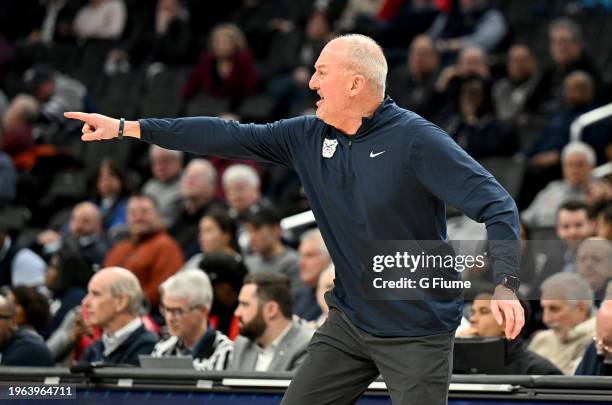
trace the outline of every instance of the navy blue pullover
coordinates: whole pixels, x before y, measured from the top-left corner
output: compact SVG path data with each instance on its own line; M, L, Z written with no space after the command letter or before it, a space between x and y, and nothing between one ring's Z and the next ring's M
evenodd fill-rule
M317 222L336 268L335 286L329 297L358 327L376 336L422 336L452 331L458 326L462 313L462 300L404 300L372 301L360 294L360 255L363 241L380 240L447 240L445 202L454 205L475 221L486 223L489 240L518 240L518 213L514 201L495 179L439 128L412 112L402 109L387 97L380 105L371 118L364 118L358 132L348 137L314 116L299 117L262 125L246 124L214 118L200 117L172 119L143 119L139 121L142 140L167 148L203 155L213 155L228 158L258 160L296 169ZM491 254L498 259L493 264L496 282L506 275L518 275L518 258L502 249ZM337 140L337 148L331 158L322 157L324 139Z

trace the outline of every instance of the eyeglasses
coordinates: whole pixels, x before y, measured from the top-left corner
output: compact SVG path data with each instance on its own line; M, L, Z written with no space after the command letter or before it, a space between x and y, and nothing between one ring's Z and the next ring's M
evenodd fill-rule
M14 315L0 314L0 320L10 320L14 318Z
M160 304L159 307L160 314L163 316L171 315L174 317L181 317L186 314L186 313L191 311L200 307L201 306L194 306L186 308L170 308L166 307L162 304Z
M608 342L604 342L604 340L597 337L597 336L593 336L593 340L595 343L598 354L605 354L609 355L612 354L612 344Z

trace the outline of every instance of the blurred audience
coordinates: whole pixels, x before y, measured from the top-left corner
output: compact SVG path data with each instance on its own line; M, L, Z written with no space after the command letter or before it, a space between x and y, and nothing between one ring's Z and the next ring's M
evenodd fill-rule
M88 4L83 6L76 15L73 24L73 29L78 39L81 40L102 39L107 40L119 40L122 34L127 20L127 11L124 2L120 0L89 0Z
M44 284L46 264L42 258L31 250L27 248L19 247L9 234L8 224L5 218L0 217L0 286L17 286L21 285L40 286Z
M34 287L21 285L11 288L10 292L6 297L12 300L15 311L15 324L22 330L42 338L42 334L48 326L51 317L48 298Z
M596 322L596 332L591 343L586 350L582 359L574 374L579 375L606 376L612 376L612 300L607 300L602 303L597 315Z
M126 223L126 211L128 198L132 190L124 168L114 160L106 158L101 162L97 176L96 183L96 197L95 202L99 207L102 213L104 229L107 231L111 240L115 240L118 234L122 229Z
M577 253L576 267L578 274L588 282L594 292L595 299L599 302L606 297L608 290L608 286L612 278L612 242L606 239L593 237L585 239L578 248Z
M330 266L323 271L320 275L318 280L316 293L317 297L317 303L321 311L321 315L319 317L316 321L316 326L320 327L327 318L329 312L329 308L324 297L325 293L332 289L334 286L335 272L335 268L332 263Z

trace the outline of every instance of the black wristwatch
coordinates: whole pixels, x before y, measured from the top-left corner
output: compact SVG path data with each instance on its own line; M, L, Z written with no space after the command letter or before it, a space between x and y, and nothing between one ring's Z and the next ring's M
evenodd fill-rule
M513 276L509 275L505 275L502 279L499 284L511 290L516 293L520 285L520 281L518 277Z
M125 120L124 118L120 118L119 125L118 136L116 137L120 140L122 140L124 136L124 132Z

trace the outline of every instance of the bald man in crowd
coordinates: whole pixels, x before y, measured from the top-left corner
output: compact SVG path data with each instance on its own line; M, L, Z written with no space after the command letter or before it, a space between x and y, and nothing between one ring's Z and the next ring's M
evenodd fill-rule
M454 332L462 317L462 300L453 291L443 291L443 299L430 296L431 292L420 290L428 298L419 300L368 300L368 293L388 294L392 291L373 291L371 286L363 284L361 253L366 242L403 239L444 241L446 237L445 202L452 204L475 220L486 223L490 240L504 240L509 244L494 244L496 290L490 304L495 320L500 325L505 321L505 336L515 339L524 324L524 314L515 294L518 284L518 213L513 200L495 180L440 129L414 113L400 108L385 94L387 64L380 45L368 37L352 34L331 40L320 53L309 87L319 95L315 116L304 116L264 125L245 124L208 117L127 121L94 114L69 113L65 116L84 121L82 140L88 141L132 137L168 148L199 154L264 161L295 169L300 178L317 222L336 268L336 285L326 296L330 309L328 320L317 331L310 342L307 355L284 396L283 404L353 403L376 377L382 373L394 404L443 404L447 402L451 370ZM459 280L458 272L445 272L451 280Z
M597 314L596 323L596 331L594 340L586 350L584 355L574 375L612 376L612 300L609 296L608 299L602 302L601 306Z

